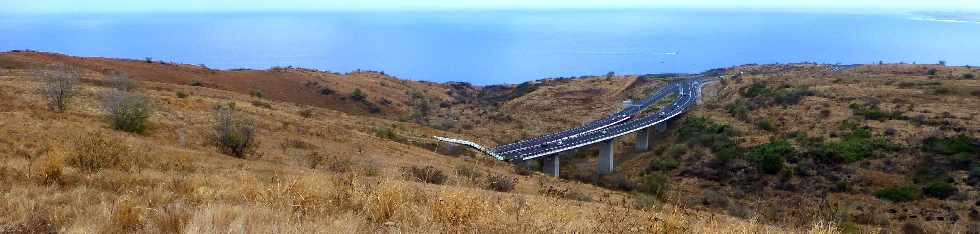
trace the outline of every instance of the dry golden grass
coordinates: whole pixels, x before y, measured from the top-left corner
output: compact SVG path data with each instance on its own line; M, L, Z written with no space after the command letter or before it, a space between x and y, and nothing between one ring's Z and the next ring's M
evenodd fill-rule
M470 179L452 175L446 186L403 181L400 168L432 166L445 172L462 163L487 173L515 176L508 165L488 160L445 157L417 147L375 137L372 126L397 126L400 134L421 139L444 133L419 126L372 118L356 117L326 109L317 109L318 118L303 118L299 113L308 107L270 101L272 108L255 107L248 104L253 97L212 89L142 81L140 90L160 108L150 119L150 130L143 136L109 130L98 108L101 76L87 74L75 106L65 113L48 112L41 97L33 91L39 84L26 72L19 70L0 71L0 171L0 232L121 233L365 233L394 232L569 233L618 232L643 233L835 233L834 225L783 227L665 204L638 210L632 196L577 183L561 181L538 174L523 178L513 193L495 193L467 183ZM242 112L256 120L260 145L245 160L219 154L213 144L213 106L234 102ZM536 180L576 190L595 201L590 202L543 196ZM316 152L344 165L345 170L334 170L318 166L310 167L309 156ZM193 90L193 97L174 98L174 90Z

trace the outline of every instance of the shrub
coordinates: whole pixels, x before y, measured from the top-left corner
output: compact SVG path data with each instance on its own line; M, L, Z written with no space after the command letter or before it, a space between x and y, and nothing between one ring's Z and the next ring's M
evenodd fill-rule
M324 87L325 88L321 88L319 92L320 94L321 95L326 96L334 94L335 92L334 90Z
M974 166L969 172L967 180L967 184L970 186L980 186L980 166Z
M781 105L796 105L801 101L803 97L808 96L813 96L815 93L804 87L801 88L785 88L777 90L773 94L773 99L776 104Z
M621 173L614 173L616 174L611 174L600 176L598 179L598 185L606 188L623 191L630 191L636 189L636 184L632 181L627 178Z
M487 189L499 192L509 192L514 190L518 182L518 178L499 174L495 174L497 175L492 175L487 178L488 180Z
M932 197L939 199L945 199L958 193L958 189L952 185L948 183L944 182L935 182L931 183L922 189L922 192L925 196Z
M665 176L660 174L655 173L649 174L642 177L642 180L638 188L638 191L655 196L656 197L662 199L664 198L669 188L669 179Z
M976 77L976 75L972 73L966 73L961 76L964 79L975 79Z
M263 98L264 96L263 92L261 91L262 90L256 89L250 92L251 95L257 98Z
M216 110L216 124L215 128L216 134L216 144L220 152L233 156L241 158L252 151L257 143L255 135L256 127L253 121L235 114L233 107L229 106L219 106Z
M136 82L130 79L130 78L127 74L119 72L114 72L107 77L107 79L109 86L115 89L120 91L129 92L135 90L137 86Z
M483 174L475 167L469 164L460 163L455 166L454 170L456 175L466 179L470 182L475 182L479 181Z
M122 92L123 91L109 91L106 95L103 105L103 109L107 116L113 129L127 132L138 133L144 133L147 127L147 121L153 112L153 108L147 98L141 95Z
M73 98L77 93L77 85L81 76L79 71L73 68L68 67L64 65L58 65L39 72L38 76L42 79L43 83L41 90L42 95L47 99L49 108L56 112L62 112L66 111L68 106Z
M186 93L182 91L177 91L176 93L176 97L179 98L187 98L189 95Z
M131 149L123 142L104 133L96 132L77 137L72 141L74 148L65 160L67 164L86 172L96 172L103 169L117 167L124 165Z
M434 184L444 184L447 178L447 176L441 171L432 166L428 166L421 168L413 166L414 167L402 168L405 172L406 176L419 182Z
M197 80L192 80L194 81L191 81L190 85L193 86L199 87L203 86L203 83L201 81Z
M315 114L313 109L312 108L308 108L308 109L301 110L299 113L300 116L306 118L310 118L314 117Z
M680 165L680 161L674 159L668 158L664 158L660 159L656 159L650 162L648 169L650 171L670 171L675 169L679 167Z
M758 127L763 130L773 132L771 131L775 131L775 128L772 122L773 121L771 121L767 119L763 119L765 120L760 120L757 124Z
M361 101L365 99L366 97L364 93L358 88L354 88L356 89L351 93L350 97L354 100L357 101Z
M742 89L741 92L744 97L746 97L750 98L765 95L771 92L771 91L766 84L762 83L755 83L747 87Z
M980 153L980 140L964 134L949 138L941 138L931 137L924 140L922 147L923 151L937 153L939 154L952 155L960 153L966 153L975 154Z
M378 136L376 137L392 140L396 140L396 142L399 138L399 137L396 132L389 128L381 126L376 126L375 128L374 126L375 136Z
M882 189L874 193L874 196L878 198L895 202L907 202L917 200L921 198L920 192L916 189L912 187L892 187Z
M686 145L682 144L675 144L670 147L668 151L668 156L676 158L686 154L687 150L688 149Z
M927 75L933 76L937 75L938 71L938 70L934 68L931 68L927 70Z
M784 157L795 153L793 146L788 141L782 140L777 140L769 143L755 146L751 152L750 157L756 164L757 168L764 173L769 174L775 174L779 172L783 169L785 160Z

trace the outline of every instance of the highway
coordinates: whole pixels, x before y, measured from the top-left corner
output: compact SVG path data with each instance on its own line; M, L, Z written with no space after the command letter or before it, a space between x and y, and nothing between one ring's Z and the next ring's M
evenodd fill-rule
M504 161L524 161L571 150L609 140L656 125L669 120L683 113L691 106L696 104L703 86L707 83L719 79L700 76L696 76L679 81L671 82L643 100L637 105L628 107L621 111L602 119L590 122L582 126L564 131L549 134L488 149L468 141L441 137L435 137L441 141L469 146ZM676 92L679 96L670 104L646 116L639 117L635 116L663 98Z
M634 115L640 112L656 102L672 93L676 92L679 85L676 83L669 83L652 95L641 101L639 105L629 107L621 111L602 119L591 122L579 127L534 138L524 140L492 148L490 150L498 154L504 155L513 153L516 151L525 151L533 147L581 135L587 133L592 132L618 124L628 120Z
M700 79L690 79L679 85L686 90L672 104L665 107L650 115L631 120L602 129L581 134L573 138L569 138L561 141L550 142L518 150L505 153L500 153L503 157L513 161L520 161L527 160L562 152L586 146L608 140L650 127L673 118L678 115L682 114L687 108L696 103L696 99L700 94L700 88L703 81Z

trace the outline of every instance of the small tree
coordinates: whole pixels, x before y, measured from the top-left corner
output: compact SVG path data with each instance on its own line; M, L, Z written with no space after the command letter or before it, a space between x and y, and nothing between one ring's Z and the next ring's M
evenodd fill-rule
M252 120L235 115L233 107L227 106L219 106L216 110L216 123L215 127L216 135L216 142L219 152L241 158L252 151L256 143L255 135L256 127Z
M946 64L947 64L945 60L941 60L937 63L942 66L946 66Z
M103 108L113 128L117 130L136 133L142 133L146 130L148 118L152 115L153 109L147 98L141 95L118 91L109 91L106 95L103 105Z
M42 95L47 99L49 108L56 112L64 112L77 92L77 84L80 79L80 72L73 68L63 65L57 65L41 71L40 70L38 76L42 78L43 83L41 90Z

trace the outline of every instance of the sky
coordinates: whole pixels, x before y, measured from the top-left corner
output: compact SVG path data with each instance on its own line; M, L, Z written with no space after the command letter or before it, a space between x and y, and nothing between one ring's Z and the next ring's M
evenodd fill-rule
M0 13L98 13L121 12L223 12L246 11L346 11L369 10L456 10L529 9L611 9L624 8L628 9L643 8L714 8L791 9L822 8L920 10L967 11L980 11L980 0L818 0L814 1L790 0L271 0L168 0L158 1L124 0L1 0Z

